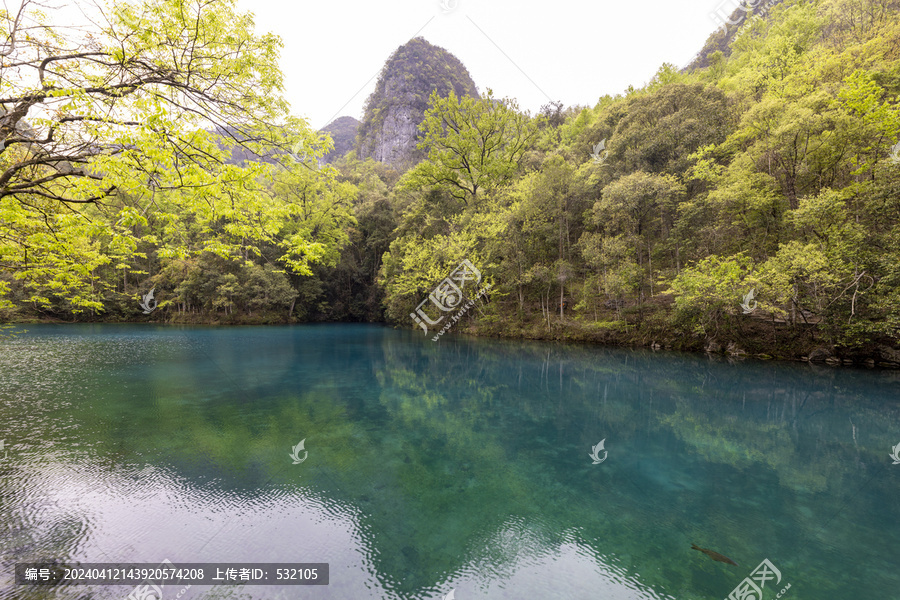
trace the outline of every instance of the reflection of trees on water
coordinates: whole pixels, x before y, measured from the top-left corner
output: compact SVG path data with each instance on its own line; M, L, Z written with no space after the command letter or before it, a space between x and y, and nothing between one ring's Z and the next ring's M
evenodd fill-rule
M838 559L836 550L819 550L820 542L867 560L874 571L888 572L891 540L896 539L897 521L888 508L895 489L884 469L899 423L895 374L759 362L731 365L692 355L449 338L423 344L409 332L354 326L294 329L298 334L264 333L188 334L184 344L142 340L140 352L155 360L114 359L107 348L93 351L94 360L113 365L82 376L93 383L68 399L80 441L95 449L102 470L132 469L136 447L185 479L185 485L215 486L252 503L273 486L289 489L296 485L326 498L356 525L358 538L380 584L400 598L415 598L477 564L487 579L505 577L519 559L552 555L564 544L576 544L584 553L657 591L681 598L732 590L735 574L688 550L693 542L727 553L743 566L768 556L794 581L808 581L822 598L859 573L838 569L831 579L804 577L811 565ZM290 448L305 437L310 460L291 466ZM591 465L590 448L605 437L609 458L601 465ZM62 353L50 361L74 382L83 364L66 372Z
M896 375L888 372L831 369L808 365L750 361L739 364L718 363L701 356L581 347L456 340L448 350L414 346L401 342L385 342L386 369L380 376L382 402L411 425L432 431L436 437L467 442L453 449L463 455L484 454L472 464L491 464L493 456L503 456L504 478L495 482L505 489L507 514L530 514L517 504L514 490L525 489L532 502L544 490L558 501L532 514L537 519L556 514L559 526L598 532L585 540L605 540L595 549L633 548L634 566L645 583L655 578L647 566L661 547L678 556L684 538L715 532L715 541L754 557L767 552L788 555L828 536L869 555L858 535L845 535L834 516L853 522L858 515L885 513L879 505L891 497L890 481L884 469L892 434L900 431ZM587 453L604 436L612 459L604 466L607 486L593 487ZM666 573L656 590L678 590L692 576L690 571L660 567ZM634 523L615 545L613 531L623 523ZM860 528L880 535L879 524L864 518ZM479 448L468 447L472 434L481 439ZM638 532L653 532L641 545ZM616 516L599 517L604 507ZM477 435L495 423L488 436ZM872 479L868 476L878 470L884 476ZM657 522L663 529L646 526Z

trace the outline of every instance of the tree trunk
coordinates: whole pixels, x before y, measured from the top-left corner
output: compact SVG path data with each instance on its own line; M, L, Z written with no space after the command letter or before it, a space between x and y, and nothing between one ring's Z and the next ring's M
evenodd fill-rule
M793 287L794 297L792 298L791 317L791 325L796 327L796 309L797 305L796 300L798 292L798 287L795 283Z
M564 315L564 285L565 284L561 283L560 288L560 306L559 304L560 312L560 319L563 319Z

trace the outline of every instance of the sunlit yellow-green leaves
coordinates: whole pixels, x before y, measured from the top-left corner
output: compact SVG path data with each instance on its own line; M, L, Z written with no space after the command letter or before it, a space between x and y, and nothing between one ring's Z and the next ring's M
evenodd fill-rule
M103 311L104 302L133 295L136 275L150 275L163 263L196 258L204 253L238 262L264 256L299 274L309 275L311 264L335 264L353 221L350 207L357 191L353 184L338 182L332 169L319 169L317 160L331 148L329 138L314 134L305 121L290 116L282 92L282 76L277 64L282 41L271 34L256 34L252 14L237 12L235 0L134 0L107 4L104 25L87 25L88 36L55 27L31 28L27 39L16 47L16 58L27 66L13 69L1 65L0 96L20 99L27 111L17 125L40 143L9 145L0 154L0 168L15 175L1 186L0 263L24 288L33 304L74 311ZM43 56L50 56L42 72L37 69ZM42 17L36 13L26 17L39 24ZM234 159L238 152L252 161ZM10 289L6 280L0 294Z

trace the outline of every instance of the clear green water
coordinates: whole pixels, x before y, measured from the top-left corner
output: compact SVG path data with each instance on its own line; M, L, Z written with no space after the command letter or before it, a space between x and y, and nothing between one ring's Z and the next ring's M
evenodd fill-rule
M35 588L13 585L14 563L53 559L87 562L329 562L329 587L191 587L180 598L426 599L455 593L455 599L723 599L766 557L780 570L791 600L900 598L900 469L888 456L900 439L900 377L897 373L756 362L730 363L701 356L443 337L437 344L415 332L356 325L232 329L33 325L17 338L0 340L0 484L0 598L123 599L132 589L126 586ZM731 557L740 567L713 561L691 548L692 542ZM305 437L308 460L292 465L290 449ZM603 438L608 459L594 466L588 453ZM769 583L763 597L769 600L780 590Z

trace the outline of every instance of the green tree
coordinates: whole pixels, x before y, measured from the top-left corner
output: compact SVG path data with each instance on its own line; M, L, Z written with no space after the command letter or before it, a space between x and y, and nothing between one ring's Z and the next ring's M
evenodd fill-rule
M684 186L672 175L655 175L639 171L618 179L604 188L602 198L594 204L593 219L595 225L609 235L627 234L635 243L635 257L642 270L646 267L647 281L652 296L654 279L653 268L654 242L671 231L677 208L685 193Z
M50 26L34 3L26 0L18 14L0 14L7 27L5 49L0 61L0 209L4 216L0 229L0 265L31 289L30 302L49 307L52 297L64 297L71 311L102 309L103 292L114 284L98 274L108 267L120 273L125 294L130 261L148 258L139 249L141 242L162 243L161 258L182 257L206 250L223 255L247 255L246 246L284 224L285 213L267 207L263 182L276 166L255 162L245 168L226 164L230 147L241 144L261 156L304 139L311 153L322 154L328 147L317 143L305 123L288 118L277 61L281 43L274 35L255 35L252 15L235 11L235 0L137 0L113 3L95 23L69 28ZM302 270L305 240L291 239L285 253ZM187 235L195 227L207 235L202 244L187 244ZM150 230L159 226L164 235L155 238Z
M759 281L749 276L752 269L752 263L746 256L740 255L729 257L722 257L713 255L705 258L695 265L687 267L672 281L670 292L676 296L676 318L684 328L696 335L716 337L725 326L728 316L735 313L743 296Z
M425 132L420 147L428 150L428 159L409 172L401 184L404 188L439 187L466 206L475 204L481 196L509 181L516 172L524 153L537 135L536 122L527 115L520 113L515 102L508 99L500 100L493 97L489 89L484 98L458 97L452 92L444 99L433 92L421 128Z

